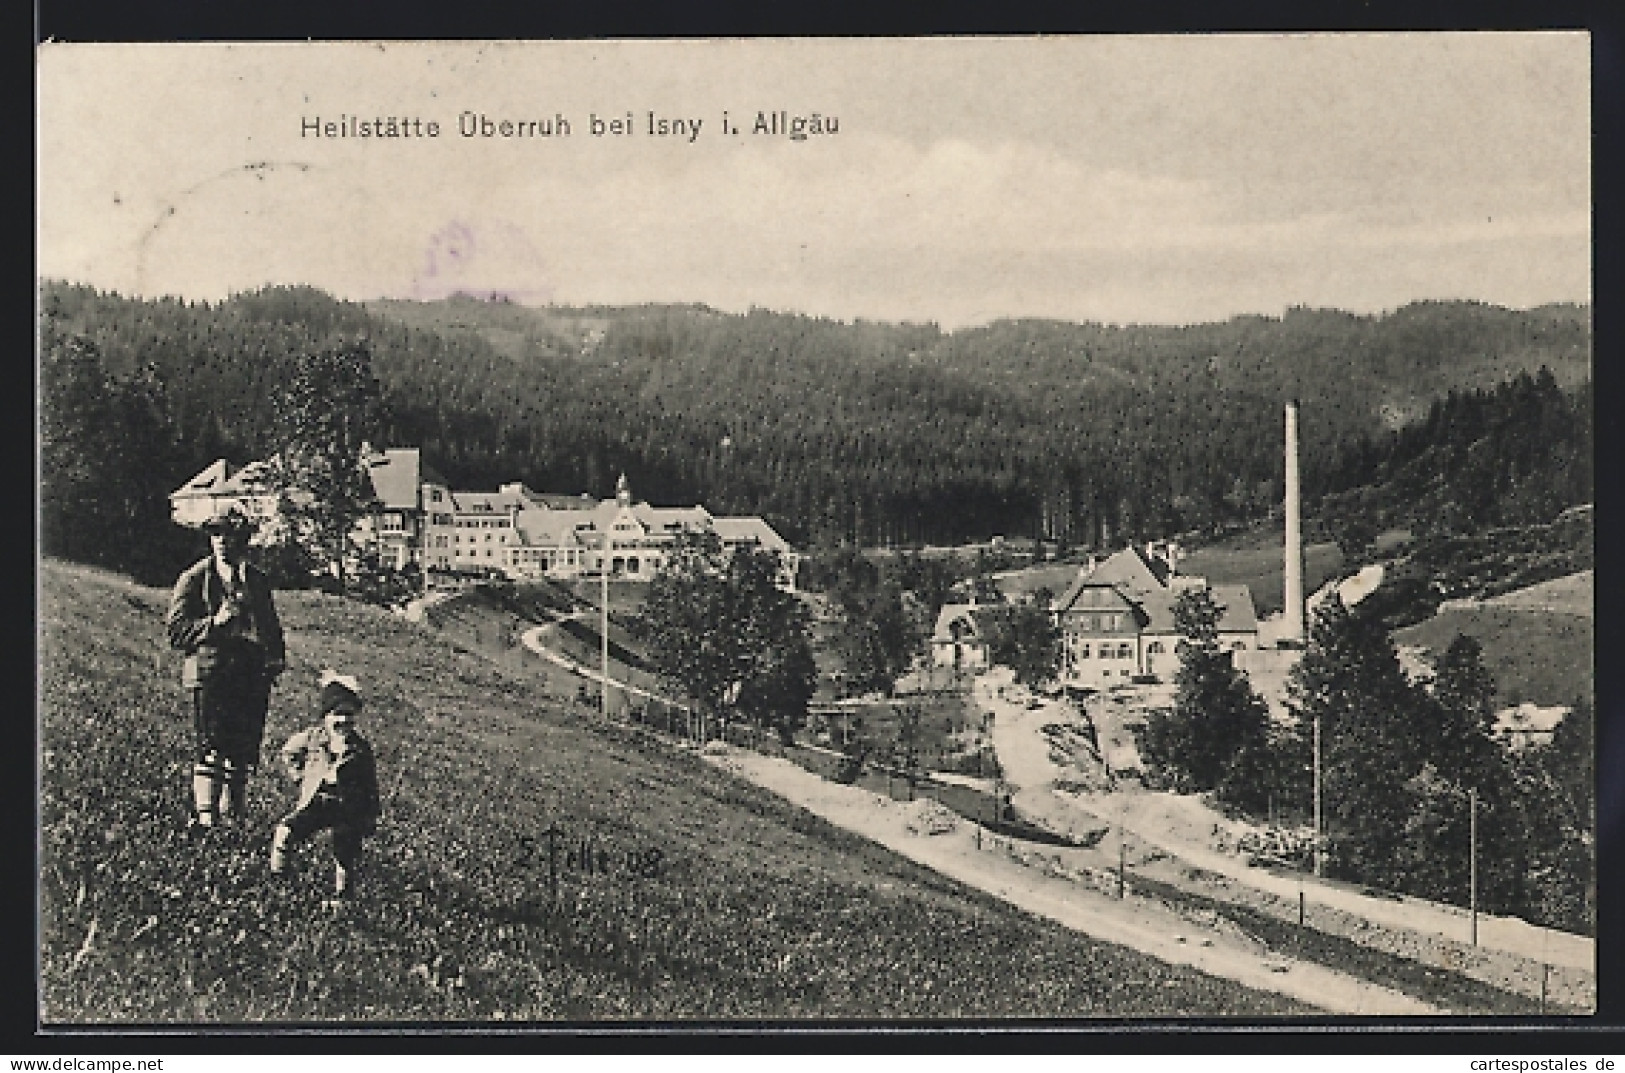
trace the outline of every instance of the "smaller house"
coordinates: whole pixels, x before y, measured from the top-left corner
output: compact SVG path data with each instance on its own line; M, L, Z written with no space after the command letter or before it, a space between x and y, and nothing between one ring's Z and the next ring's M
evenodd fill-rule
M990 665L987 608L970 603L944 605L939 612L935 628L930 640L933 665L967 671L984 669Z
M1571 710L1570 706L1555 706L1543 707L1531 701L1497 711L1491 730L1492 735L1515 751L1535 745L1550 744L1558 727Z
M234 503L263 524L276 514L276 493L270 482L267 465L261 461L235 467L223 458L212 463L170 495L172 518L179 525L195 529L214 514L220 505L227 502Z
M439 504L447 495L444 481L423 463L417 448L375 450L363 444L363 455L376 501L371 512L357 523L355 539L376 548L385 562L399 568L421 560L422 549L435 546L431 536L439 518L451 519ZM224 458L216 460L170 495L172 518L179 525L196 528L223 503L233 502L262 524L255 540L272 544L286 532L268 462L256 461L236 468Z

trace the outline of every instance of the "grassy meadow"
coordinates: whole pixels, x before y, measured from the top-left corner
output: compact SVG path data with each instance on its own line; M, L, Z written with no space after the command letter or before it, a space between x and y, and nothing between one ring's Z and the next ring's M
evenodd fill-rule
M1573 703L1577 697L1590 697L1594 687L1594 628L1589 615L1488 604L1476 607L1444 610L1430 619L1395 632L1396 644L1425 647L1434 654L1442 654L1459 633L1474 637L1482 644L1484 662L1496 679L1498 707L1530 702L1547 706Z
M248 827L194 842L183 831L192 736L179 685L179 659L163 642L164 592L93 570L47 560L40 568L40 972L42 1019L48 1023L494 1022L1258 1016L1308 1013L1293 1002L1080 936L959 885L832 826L636 728L602 724L522 659L497 662L386 612L315 593L279 593L291 663L273 697L264 755L313 718L316 671L329 665L358 676L370 701L361 723L377 751L384 808L379 835L368 842L357 897L338 911L323 906L329 868L319 841L304 850L293 878L274 882L264 867L269 831L294 794L269 763L251 782Z

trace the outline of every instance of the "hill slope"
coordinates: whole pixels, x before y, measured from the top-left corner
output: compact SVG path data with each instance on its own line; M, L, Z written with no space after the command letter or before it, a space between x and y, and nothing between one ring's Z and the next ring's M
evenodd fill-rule
M41 570L41 992L46 1022L766 1018L1129 1017L1303 1012L1289 1002L1083 938L952 883L643 735L576 715L523 675L450 647L423 629L367 607L304 592L279 595L290 642L290 670L272 700L268 748L310 718L316 669L329 664L359 675L371 700L363 721L379 756L386 810L354 904L332 916L317 901L325 872L313 850L297 880L273 884L263 869L266 834L291 792L268 771L250 786L251 831L192 845L181 832L190 731L182 717L176 659L162 644L163 593L98 571L46 561ZM557 830L557 902L550 892L546 831Z
M1395 632L1394 639L1399 645L1424 647L1434 654L1443 654L1458 634L1470 635L1482 644L1484 665L1495 675L1498 707L1531 702L1542 705L1572 704L1578 697L1590 697L1594 687L1594 624L1588 615L1487 603L1476 607L1447 609L1422 622Z

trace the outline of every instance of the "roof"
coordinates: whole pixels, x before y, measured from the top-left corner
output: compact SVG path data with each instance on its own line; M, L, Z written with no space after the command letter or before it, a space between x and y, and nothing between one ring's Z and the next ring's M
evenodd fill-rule
M507 514L513 508L522 508L528 505L523 496L512 492L466 492L452 491L450 494L454 509L457 513Z
M555 510L580 510L593 508L599 502L586 493L570 495L560 493L532 492L527 495L533 504Z
M266 463L256 462L240 467L234 467L223 457L212 463L171 494L171 498L182 498L261 494L270 490Z
M949 642L965 639L954 635L953 628L956 622L962 623L968 627L968 635L971 639L980 640L984 638L987 625L986 621L987 615L991 609L984 605L968 604L946 604L940 609L931 642Z
M1123 591L1122 586L1097 579L1084 571L1063 594L1051 602L1051 611L1064 612L1071 609L1086 590L1093 589L1107 589L1114 593L1121 601L1132 603L1136 597Z
M1258 620L1249 587L1243 584L1210 585L1211 593L1221 609L1218 633L1257 633ZM1142 632L1160 634L1174 634L1178 632L1174 626L1173 607L1179 596L1177 591L1158 591L1145 594L1137 600L1149 620Z
M589 539L579 531L591 523L590 512L549 510L545 507L532 507L520 510L516 523L519 539L524 545L552 547L580 546L598 543L598 538Z
M753 516L736 517L715 517L712 523L714 529L726 544L754 543L767 550L777 552L786 552L790 550L789 544L762 518Z
M1134 592L1145 592L1167 589L1170 571L1166 563L1160 558L1149 556L1140 548L1132 546L1115 553L1096 565L1089 577L1092 581L1114 584Z
M1568 706L1541 707L1531 702L1525 702L1517 706L1505 708L1496 712L1493 727L1494 732L1502 735L1519 734L1553 734L1572 709Z
M369 472L374 491L386 509L411 510L419 507L422 476L421 455L419 448L396 448L385 450L370 461Z

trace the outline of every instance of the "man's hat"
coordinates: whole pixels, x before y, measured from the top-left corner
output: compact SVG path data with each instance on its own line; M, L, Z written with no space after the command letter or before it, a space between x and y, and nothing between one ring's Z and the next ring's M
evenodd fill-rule
M322 670L319 677L321 712L324 716L333 711L342 710L352 713L359 712L363 704L358 681L353 676L343 675L330 669Z
M235 501L228 502L216 505L212 513L201 524L200 528L207 533L226 533L231 532L250 533L257 527L256 522L244 509L241 504Z

